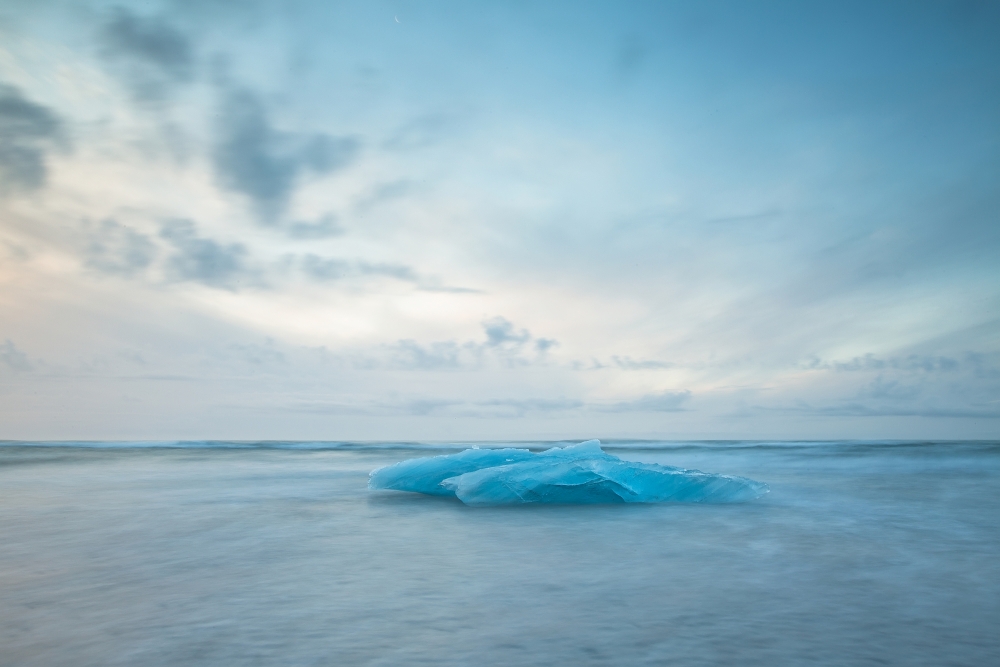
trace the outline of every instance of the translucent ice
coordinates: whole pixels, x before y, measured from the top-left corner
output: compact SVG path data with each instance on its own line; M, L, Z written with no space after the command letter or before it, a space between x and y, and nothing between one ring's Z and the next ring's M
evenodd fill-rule
M386 489L418 492L427 494L451 496L455 495L453 491L441 486L441 482L449 478L485 468L500 466L519 461L523 461L535 456L529 450L515 449L470 449L456 454L412 459L371 471L368 489Z
M586 504L607 503L702 502L722 503L752 500L768 492L768 485L745 478L651 464L624 461L602 451L599 441L593 440L573 446L551 449L539 454L517 449L493 450L467 450L459 454L410 460L372 472L368 488L405 490L440 495L455 495L466 504L479 506L539 503Z

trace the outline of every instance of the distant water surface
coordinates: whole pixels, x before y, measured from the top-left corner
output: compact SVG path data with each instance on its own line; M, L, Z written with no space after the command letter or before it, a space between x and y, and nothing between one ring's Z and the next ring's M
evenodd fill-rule
M469 508L455 500L365 489L369 470L404 459L462 449L469 444L422 445L418 443L0 443L0 665L28 667L258 665L1000 665L1000 443L836 442L619 442L604 443L621 458L742 475L770 484L771 494L744 505L642 505ZM536 449L560 444L518 443Z

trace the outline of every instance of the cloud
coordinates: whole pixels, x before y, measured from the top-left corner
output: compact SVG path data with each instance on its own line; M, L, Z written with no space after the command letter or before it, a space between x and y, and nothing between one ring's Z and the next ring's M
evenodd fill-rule
M878 399L901 400L906 400L916 398L921 392L921 387L910 384L906 384L895 380L886 380L880 375L871 383L862 389L859 393L860 396Z
M689 397L689 393L653 395L636 401L609 405L590 403L578 399L566 398L518 398L485 400L437 399L402 399L355 401L308 402L294 404L289 409L296 411L336 414L396 415L401 414L426 416L431 415L455 417L494 418L522 418L527 416L592 410L599 412L643 411L647 412L680 411L678 405Z
M847 361L827 361L817 358L798 366L803 369L841 373L864 373L878 375L873 384L864 393L873 397L880 392L884 394L916 391L911 381L918 378L923 382L935 382L950 377L953 381L960 377L966 377L962 385L968 387L973 380L1000 380L1000 353L966 352L955 356L912 354L880 358L871 354L855 357ZM902 378L911 383L908 390L898 381Z
M327 282L339 280L351 273L351 264L344 260L329 258L324 258L314 254L306 254L298 262L303 273L311 279L320 282Z
M970 352L965 355L965 362L972 366L975 377L983 379L1000 379L1000 354L996 353L990 354L986 354L974 352Z
M655 360L635 360L627 356L622 357L618 356L612 356L612 360L617 367L624 370L639 370L662 369L670 368L676 365L672 363Z
M381 358L364 357L356 359L354 365L359 368L372 369L388 367L409 370L480 369L491 359L507 366L523 366L535 363L546 363L545 353L559 342L546 338L534 339L525 328L518 331L511 322L500 316L481 323L487 340L483 341L468 340L461 342L455 340L437 341L423 345L411 339L399 340L395 344L384 346ZM534 350L534 355L526 353L524 344L533 340L536 344L528 348Z
M114 71L120 76L134 97L142 101L158 101L166 98L176 85L188 82L193 78L195 61L192 45L185 35L162 19L138 17L125 9L119 7L100 32L102 52Z
M620 402L600 407L601 411L610 412L675 412L685 410L681 406L691 398L691 391L673 392L667 392L647 395L633 400Z
M424 115L416 118L396 129L388 139L384 141L382 145L385 149L395 151L407 151L420 149L428 147L440 141L450 124L454 124L454 120L442 115Z
M398 180L391 182L378 184L369 193L362 197L355 203L354 208L358 213L364 213L381 204L392 200L401 198L413 191L414 185L411 181L405 180Z
M296 257L294 254L288 257L288 261L297 265L304 275L317 282L332 282L346 279L372 277L384 277L410 283L419 291L460 294L482 293L475 289L442 285L439 278L422 276L413 268L402 264L373 262L322 257L314 254L307 254ZM555 341L540 343L540 351L544 351L553 345Z
M232 90L225 94L221 107L217 140L213 157L216 177L223 188L248 196L262 222L273 222L283 213L302 173L307 172L322 174L344 167L355 157L359 147L357 139L346 137L333 137L324 133L304 134L279 131L273 127L263 106L257 97L247 90Z
M383 276L414 283L418 282L418 277L414 270L408 266L389 263L372 263L364 261L351 261L333 258L324 258L314 254L308 254L301 257L299 264L303 273L313 280L324 282L334 281L349 277L370 276Z
M919 407L873 406L856 403L845 403L836 405L816 407L804 404L795 407L773 408L760 408L768 411L798 413L819 416L850 417L907 417L1000 419L1000 409L953 408L941 407Z
M540 338L535 341L535 347L539 354L545 354L551 349L559 344L557 340L546 338Z
M437 284L433 279L426 281L422 281L417 288L421 291L430 292L461 294L480 294L484 291L473 288L458 287L442 285Z
M287 229L287 233L291 238L299 240L309 240L327 238L342 235L345 231L338 225L335 215L327 213L314 222L296 221L288 225Z
M487 337L487 346L497 348L501 348L516 349L520 347L531 339L531 334L525 328L515 332L514 326L511 322L502 317L496 317L481 323L484 329Z
M46 150L57 144L62 138L62 123L55 113L46 107L27 100L18 88L0 83L0 194L17 190L26 191L38 189L45 184L47 175Z
M472 404L472 410L469 416L520 417L535 413L541 413L564 412L583 408L587 405L582 401L574 399L549 399L529 398L527 399L505 399L482 401Z
M959 361L948 357L910 354L906 356L881 359L869 354L861 357L856 357L846 362L836 362L814 366L831 368L843 372L880 370L889 369L909 371L938 372L956 371L960 365Z
M393 347L392 358L393 365L400 366L410 369L450 369L459 368L478 361L481 357L481 349L479 345L471 342L460 344L455 341L434 342L426 346L422 346L411 340L401 340Z
M311 402L298 403L288 408L294 411L334 414L377 415L399 415L467 417L519 418L531 414L561 412L576 410L586 407L584 402L572 399L501 399L481 401L471 401L441 398L413 399L409 397L387 400Z
M109 219L103 221L91 232L85 252L85 266L104 273L132 276L146 269L156 256L157 248L149 237L122 225L113 220Z
M166 223L161 229L160 236L173 246L175 251L167 260L167 272L170 279L177 281L191 281L214 287L236 290L239 286L257 282L258 278L256 272L250 270L246 263L247 249L241 244L233 244L223 245L211 239L198 237L193 223L186 220L177 220Z
M11 340L7 339L0 347L0 360L8 369L16 371L30 371L33 367L27 355L22 351L17 348Z
M240 358L243 361L254 366L264 366L277 364L282 365L287 365L288 361L284 353L277 348L273 339L268 338L263 345L253 343L247 344L232 343L226 347L228 350L236 353Z
M463 405L462 401L443 399L411 399L411 400L344 402L333 401L299 402L287 408L294 412L299 412L338 415L409 415L424 416L442 413L453 407Z

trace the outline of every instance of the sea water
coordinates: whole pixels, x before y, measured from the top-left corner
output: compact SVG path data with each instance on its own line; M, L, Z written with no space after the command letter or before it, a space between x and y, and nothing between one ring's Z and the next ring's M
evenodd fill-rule
M0 443L0 664L6 666L242 665L1000 665L1000 443L833 442L825 443L749 442L700 443L604 441L608 451L623 459L743 476L769 484L769 495L737 506L693 504L467 507L456 499L366 489L370 470L408 458L460 451L472 445L309 443ZM539 450L569 443L494 443Z

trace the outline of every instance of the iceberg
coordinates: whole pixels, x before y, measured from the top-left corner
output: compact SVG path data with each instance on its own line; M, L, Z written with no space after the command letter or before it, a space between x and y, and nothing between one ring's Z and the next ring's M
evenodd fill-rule
M411 459L370 472L369 489L385 489L416 492L433 495L455 496L455 492L440 485L444 480L485 468L495 467L526 460L535 455L527 449L469 449L457 454Z
M537 454L521 449L482 450L471 449L457 454L409 460L372 471L369 482L369 489L391 489L454 497L471 506L517 505L538 503L569 504L687 502L692 503L721 503L744 502L758 498L769 491L768 485L746 478L622 460L603 451L598 440L590 440L577 445L551 449Z

